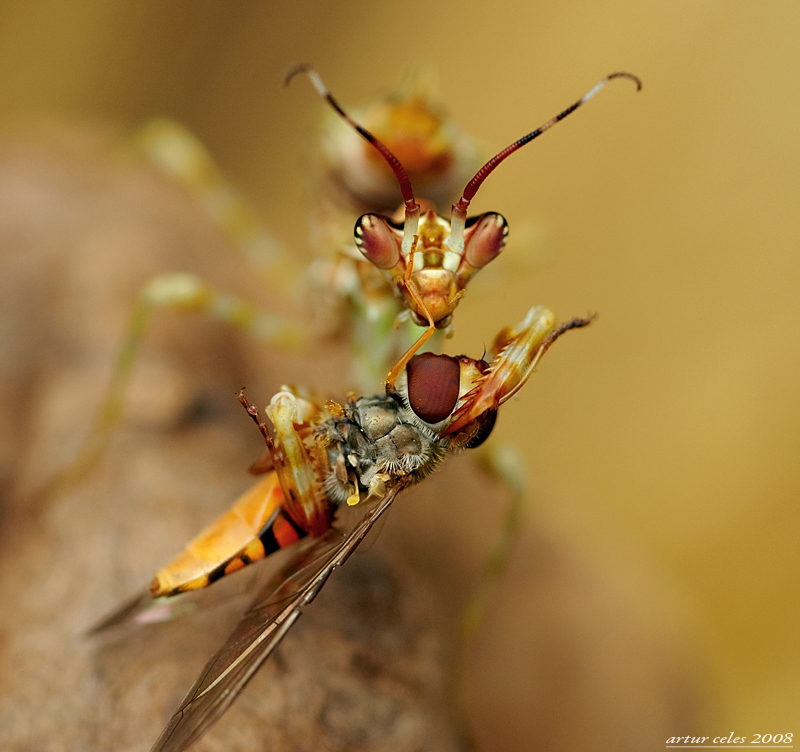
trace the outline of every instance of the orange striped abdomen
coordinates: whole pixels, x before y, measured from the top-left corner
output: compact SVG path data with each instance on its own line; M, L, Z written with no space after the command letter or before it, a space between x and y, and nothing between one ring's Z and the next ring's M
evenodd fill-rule
M283 509L284 498L276 472L270 472L257 484L242 495L229 510L189 543L183 552L168 565L160 570L152 581L150 590L153 596L166 596L207 586L218 579L295 542L308 533L294 523Z

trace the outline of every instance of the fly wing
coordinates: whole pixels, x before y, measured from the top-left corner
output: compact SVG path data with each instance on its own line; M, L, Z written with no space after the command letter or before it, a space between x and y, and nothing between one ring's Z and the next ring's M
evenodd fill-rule
M223 714L274 649L299 616L303 607L312 601L335 568L342 565L388 508L399 490L399 486L392 489L361 521L346 537L331 529L319 538L305 540L297 544L298 556L291 561L292 574L285 579L276 574L262 589L253 606L247 611L226 642L207 664L153 747L151 752L181 752L205 733Z
M110 629L127 624L153 624L168 621L186 616L204 607L207 600L207 589L201 589L173 596L153 597L149 590L143 592L126 602L115 611L101 620L86 631L86 636L93 636Z
M235 577L225 577L215 583L213 588L207 587L167 596L154 596L147 590L133 597L86 631L86 636L94 636L120 626L147 625L165 622L185 617L193 613L226 603L233 599L244 599L245 603L250 602L255 581L263 580L264 572L270 571L270 564L284 553L293 561L293 547L274 554L265 561L257 562L258 566L248 567L236 573Z

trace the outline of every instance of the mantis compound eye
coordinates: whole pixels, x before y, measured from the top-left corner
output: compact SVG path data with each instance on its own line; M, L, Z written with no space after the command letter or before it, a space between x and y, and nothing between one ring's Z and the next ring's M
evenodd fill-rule
M380 215L372 213L368 213L361 216L356 223L354 233L356 245L365 258L381 270L391 269L397 265L400 258L400 241L403 233L399 233L399 238L388 221Z
M505 218L496 212L488 212L481 215L466 219L465 244L465 261L475 270L481 269L496 257L504 248L508 235L508 227Z
M406 366L408 385L408 401L411 408L420 419L428 423L435 424L450 416L458 401L460 388L460 364L458 359L450 356L429 353L413 356Z

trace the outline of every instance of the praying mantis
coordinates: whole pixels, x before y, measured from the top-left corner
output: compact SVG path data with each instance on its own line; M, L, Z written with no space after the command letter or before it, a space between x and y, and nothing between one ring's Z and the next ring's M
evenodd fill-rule
M499 331L487 360L425 352L437 332L451 330L454 313L474 275L501 254L509 233L506 220L494 211L468 218L468 209L480 186L503 160L568 116L615 78L639 79L628 73L610 73L568 108L496 154L469 178L446 220L431 202L417 199L407 170L388 144L405 139L404 131L390 127L386 143L346 113L314 69L305 65L291 70L287 81L303 73L335 111L390 168L403 199L400 212L391 217L376 211L362 213L355 222L354 243L337 248L316 273L327 291L347 302L353 319L354 361L375 390L381 384L385 393L372 396L349 395L346 402L322 401L285 386L274 396L267 411L272 431L241 392L238 398L262 433L268 452L265 478L241 497L227 513L198 536L175 561L158 572L149 590L96 626L95 632L129 622L148 622L171 618L172 600L205 586L283 548L295 553L283 579L270 581L258 594L229 639L211 659L153 747L156 752L180 752L201 736L224 712L338 566L342 565L404 488L421 481L454 451L476 448L489 438L498 409L521 389L548 348L565 332L588 325L592 317L570 319L561 325L547 308L534 306L519 325ZM218 291L193 275L173 274L154 278L142 292L97 429L78 466L86 468L117 419L136 350L154 310L163 306L198 310L257 334L273 346L294 346L307 335L301 328ZM192 137L171 123L151 123L140 136L142 147L166 170L182 179L214 211L220 225L268 264L279 264L280 247L241 204ZM421 172L438 185L430 173L462 160L458 138L452 137ZM347 188L352 205L378 196L379 168L372 164L375 175L361 189ZM337 528L337 511L343 506L364 506L364 517L348 531ZM348 185L345 169L335 175L341 186ZM413 117L434 119L424 108ZM433 142L432 129L420 141Z

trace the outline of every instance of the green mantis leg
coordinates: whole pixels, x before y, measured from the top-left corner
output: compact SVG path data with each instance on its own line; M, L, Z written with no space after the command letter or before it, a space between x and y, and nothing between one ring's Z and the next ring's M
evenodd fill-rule
M495 445L489 442L480 449L478 460L482 469L490 476L500 481L509 490L510 498L500 531L485 562L478 582L471 597L463 611L461 622L462 635L465 642L470 641L480 629L488 609L492 594L509 561L515 543L518 538L524 517L528 487L528 478L524 461L516 448L508 444Z
M308 335L302 327L260 310L248 301L216 290L197 276L189 273L173 273L156 276L142 288L132 312L126 334L117 354L111 379L88 435L76 459L48 480L38 495L45 498L61 489L79 484L102 456L110 436L121 420L127 391L141 345L155 312L160 309L202 313L214 319L250 333L256 337L277 347L288 350L302 348Z
M137 151L196 198L209 216L254 268L268 275L270 283L279 283L281 291L290 293L304 288L303 279L308 277L307 271L264 226L256 212L225 176L205 147L193 133L176 121L160 118L147 121L130 140ZM313 264L311 277L312 297L319 305L315 314L322 330L331 329L331 322L339 318L335 310L343 305L348 309L346 322L351 328L351 383L362 393L372 392L382 384L393 362L419 335L420 329L407 319L398 324L397 318L402 308L390 290L366 289L355 268L360 256L352 242L352 226L356 215L338 219L347 228L344 234L352 245L352 258L344 248L334 252L329 248L320 248L321 255ZM282 336L272 320L265 320L262 316L251 328L262 338L271 341ZM238 302L227 307L240 309L238 315L256 318L249 309ZM216 308L225 307L229 302L221 299L216 304ZM437 347L438 336L428 349Z
M252 267L268 275L273 282L278 281L282 290L294 291L304 272L304 268L293 254L289 253L275 236L266 229L255 211L224 175L206 148L191 131L176 121L165 118L156 118L147 121L130 139L132 146L159 170L180 185L194 197L212 220L242 253Z

